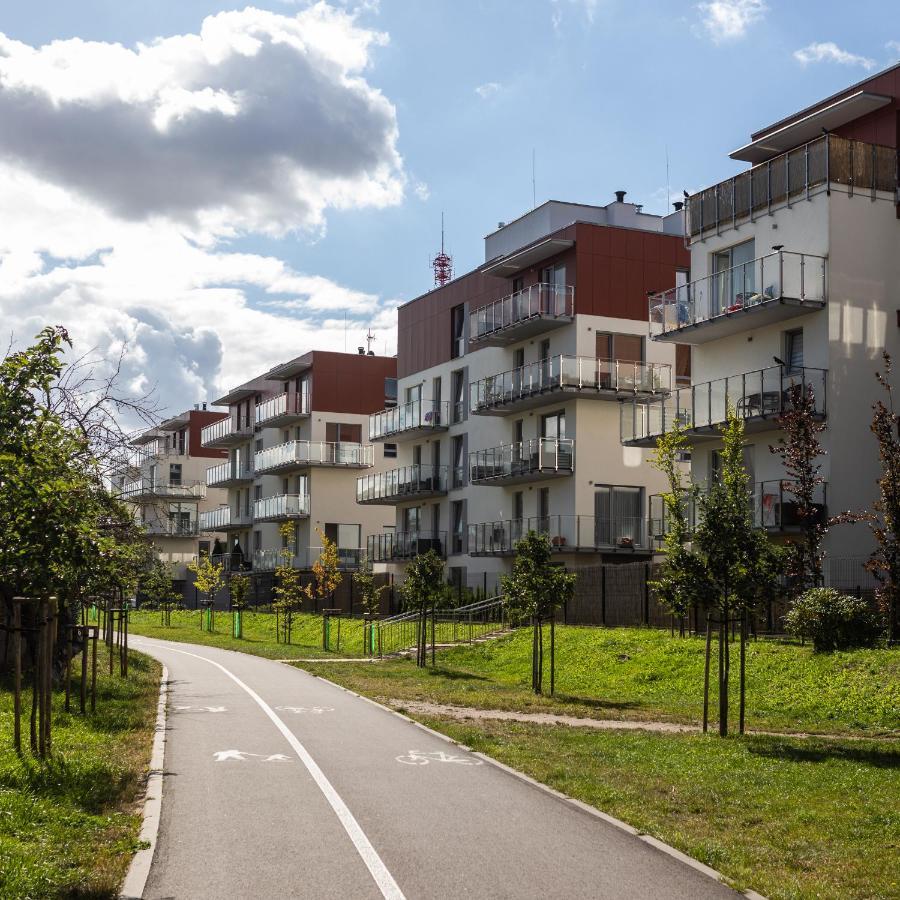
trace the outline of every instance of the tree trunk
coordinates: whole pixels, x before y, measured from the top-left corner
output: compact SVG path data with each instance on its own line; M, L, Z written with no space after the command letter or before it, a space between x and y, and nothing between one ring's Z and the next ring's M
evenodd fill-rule
M532 688L534 693L540 693L539 681L538 646L538 630L539 626L537 617L533 617L532 667Z
M739 733L743 736L745 729L745 681L746 659L747 625L747 610L743 609L741 614L740 633L740 683L739 690L740 694L739 711Z
M707 612L706 629L705 660L704 687L703 710L703 732L707 734L708 728L709 696L710 662L711 654L711 614Z
M729 611L726 605L723 611L723 618L720 633L720 653L719 670L720 674L719 693L719 734L723 737L728 735L729 693L729 672L730 664L729 641Z

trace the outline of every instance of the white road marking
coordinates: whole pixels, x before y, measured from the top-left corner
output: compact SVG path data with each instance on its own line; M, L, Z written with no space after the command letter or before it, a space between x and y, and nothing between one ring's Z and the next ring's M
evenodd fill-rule
M334 811L378 887L385 900L406 900L405 896L350 810L304 746L275 712L257 693L221 664L203 656L164 645L162 649L196 658L218 668L247 693L260 707L282 734L304 765Z
M297 714L309 713L316 714L321 714L325 712L330 712L334 711L334 707L321 707L317 706L313 707L308 707L278 706L274 709L281 711L285 711Z
M420 766L427 765L432 762L452 763L467 766L475 766L484 764L481 760L465 757L455 756L442 751L427 752L414 750L410 750L408 754L395 757L396 761L408 765L416 765Z
M217 713L226 711L226 707L222 706L218 707L207 706L203 707L197 707L189 705L178 705L173 708L177 711L194 710L202 712Z

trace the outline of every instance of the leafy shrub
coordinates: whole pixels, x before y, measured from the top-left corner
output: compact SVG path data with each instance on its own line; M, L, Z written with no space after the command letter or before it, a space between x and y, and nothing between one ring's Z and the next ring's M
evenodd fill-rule
M815 652L829 652L856 647L869 647L877 643L883 631L882 624L877 615L864 600L843 594L832 588L814 588L807 591L795 601L784 619L787 632L799 638L812 640Z

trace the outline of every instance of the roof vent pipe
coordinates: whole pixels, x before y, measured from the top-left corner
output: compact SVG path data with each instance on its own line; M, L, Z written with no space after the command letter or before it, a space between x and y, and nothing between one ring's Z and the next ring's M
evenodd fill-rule
M616 202L623 203L627 192L624 190L619 190L615 191Z
M361 355L365 355L365 348L359 345L358 350L358 354Z
M498 230L503 228L506 224L506 222L502 221L498 221L497 226Z
M674 203L673 201L673 206L676 212L682 210L684 206L684 202L682 201L675 201Z
M203 411L207 411L207 404L208 403L204 402L202 404L202 409Z
M375 356L375 351L371 350L369 350L367 354L369 356Z

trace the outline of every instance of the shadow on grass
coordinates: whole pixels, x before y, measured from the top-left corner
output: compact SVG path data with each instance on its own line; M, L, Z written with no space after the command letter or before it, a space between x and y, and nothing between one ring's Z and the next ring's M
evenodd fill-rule
M559 702L572 704L600 710L606 709L619 710L639 709L646 705L642 703L631 701L615 701L606 699L585 697L557 692L550 698Z
M795 762L825 762L833 760L843 760L865 764L880 768L895 769L900 768L900 746L896 749L861 742L817 741L807 737L802 745L794 741L768 737L747 737L748 752L755 755Z
M469 680L487 682L493 681L489 677L459 670L436 667L435 668L429 667L426 671L431 677L441 677L450 680Z

